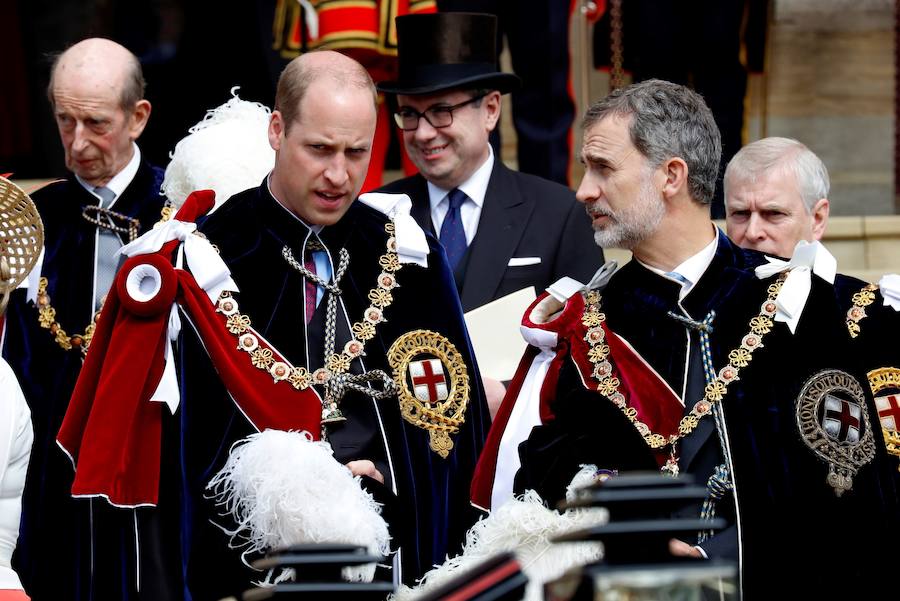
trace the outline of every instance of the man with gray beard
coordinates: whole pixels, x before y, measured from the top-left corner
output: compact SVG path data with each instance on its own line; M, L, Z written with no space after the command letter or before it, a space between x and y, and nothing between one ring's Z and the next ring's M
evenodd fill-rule
M537 332L494 422L472 484L473 501L479 506L499 505L497 482L510 470L503 450L528 408L541 419L518 449L521 466L515 477L514 492L534 489L551 505L564 497L565 486L584 463L595 465L603 476L624 471L658 469L667 474L688 474L708 488L704 503L683 506L672 518L725 518L726 529L669 541L673 556L729 559L740 563L741 590L746 599L772 595L771 582L780 582L777 596L848 598L879 589L873 571L888 564L875 536L897 536L897 499L883 442L871 429L878 421L863 372L852 352L831 285L813 272L817 247L812 246L792 263L769 263L762 254L735 246L709 219L721 150L720 134L703 98L683 86L651 79L614 92L586 111L582 155L586 172L576 195L591 217L597 245L630 248L634 259L609 278L595 277L591 286L578 290L560 284L536 300L523 317L523 333ZM815 576L825 564L840 566L842 578L827 580ZM542 351L547 339L552 339L552 353ZM854 524L845 531L829 524Z

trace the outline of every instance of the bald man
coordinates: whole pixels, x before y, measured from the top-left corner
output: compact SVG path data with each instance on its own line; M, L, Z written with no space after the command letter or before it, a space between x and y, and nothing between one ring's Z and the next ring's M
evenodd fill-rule
M143 384L130 394L106 383L90 402L92 411L107 402L154 412L146 427L161 424L161 471L110 467L80 451L75 485L86 494L106 496L119 505L156 504L139 530L135 548L144 559L156 540L167 550L157 563L109 577L105 598L147 597L146 587L178 575L168 592L171 598L187 592L192 599L217 599L238 594L266 576L247 567L256 554L242 557L248 533L207 488L229 460L235 443L264 430L306 431L327 441L334 458L352 472L383 507L395 554L383 561L392 571L379 570L379 578L410 583L461 547L465 532L477 516L468 503L468 486L488 425L488 415L449 266L438 240L415 225L407 197L357 197L369 164L376 120L376 89L362 65L338 53L322 51L302 55L288 64L279 81L267 137L275 153L274 167L258 186L233 195L200 225L200 231L216 247L235 285L192 304L179 292L183 326L175 360L180 403L174 415L157 403L142 402ZM302 511L309 496L328 497L329 484L300 469L279 480L293 482L287 503ZM270 517L293 532L276 541L268 531L264 550L302 541L337 542L303 532L304 518ZM131 421L105 423L104 451L129 453ZM131 257L116 284L118 300L130 293L119 285L140 257ZM79 391L91 380L100 350L90 356ZM69 415L59 439L83 441L84 428L71 434ZM125 540L134 539L133 529L104 514ZM270 448L265 459L274 468L288 465ZM158 356L135 345L132 361ZM110 378L129 369L113 356ZM248 502L257 516L270 510L269 504ZM131 322L117 320L113 337ZM103 475L82 482L81 473ZM70 415L79 415L80 394ZM352 513L345 520L354 524L361 516ZM184 269L195 267L189 255ZM341 514L339 503L328 510ZM139 486L157 477L150 487Z
M52 67L48 95L63 147L69 176L32 194L45 226L44 263L35 268L36 277L25 291L18 290L10 302L2 351L20 381L33 416L35 439L23 501L23 521L15 562L26 590L35 600L88 598L102 572L99 568L116 569L100 556L91 557L92 540L99 534L90 529L91 500L71 500L72 465L56 446L55 439L94 330L95 318L117 267L116 249L150 228L160 219L164 199L158 194L164 172L143 160L136 142L150 117L151 105L144 97L145 84L138 59L124 47L107 39L82 40L58 56Z

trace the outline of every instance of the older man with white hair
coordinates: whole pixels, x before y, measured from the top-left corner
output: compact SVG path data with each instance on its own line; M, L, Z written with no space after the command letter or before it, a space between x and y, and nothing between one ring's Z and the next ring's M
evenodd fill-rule
M35 438L23 501L22 527L15 562L27 592L36 600L88 598L105 569L115 570L121 554L116 552L108 558L91 555L92 541L101 534L90 527L91 501L71 499L72 467L54 441L92 338L97 316L117 269L116 250L159 222L165 201L159 192L164 173L144 160L136 142L148 123L152 105L144 97L145 83L138 58L121 45L108 39L92 38L78 42L57 57L51 71L48 95L70 175L32 194L46 230L43 263L35 268L35 277L25 294L19 291L10 300L2 353L19 379L32 413ZM142 558L147 559L160 551L147 541Z
M740 246L783 257L790 257L799 242L821 240L825 233L829 214L829 173L819 157L798 140L779 137L769 137L754 142L742 148L727 165L724 178L727 234ZM900 331L900 276L894 274L884 275L877 285L837 273L834 278L835 292L846 319L847 328L857 351L863 359L877 408L888 453L900 458L900 395L900 353L895 342Z

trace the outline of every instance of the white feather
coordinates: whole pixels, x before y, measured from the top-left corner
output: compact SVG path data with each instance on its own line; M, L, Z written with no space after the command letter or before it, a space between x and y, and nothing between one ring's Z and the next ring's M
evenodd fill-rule
M235 193L258 185L273 167L275 154L268 141L269 109L261 104L242 100L237 95L237 88L232 88L233 96L228 102L207 112L203 120L190 128L189 134L177 143L166 171L161 189L170 201L180 207L191 192L204 189L213 189L216 194L216 208Z
M226 514L230 514L237 525L234 529L223 529L230 535L232 548L242 548L244 557L296 544L311 543L341 543L363 545L371 554L382 556L389 554L389 532L379 504L360 486L361 479L352 475L349 469L334 459L331 447L325 442L314 442L308 433L266 430L235 443L226 464L208 483L207 488ZM375 564L344 570L344 577L349 580L371 581L374 574Z
M543 601L543 584L558 577L570 568L598 560L603 556L600 543L551 543L550 539L562 533L608 522L608 512L604 509L573 509L561 513L547 508L538 494L531 490L506 503L475 524L467 533L463 553L426 573L415 588L403 586L391 597L391 601L410 601L434 589L492 556L505 551L513 551L529 579L525 601ZM591 483L596 470L595 466L585 466L574 478L568 490Z

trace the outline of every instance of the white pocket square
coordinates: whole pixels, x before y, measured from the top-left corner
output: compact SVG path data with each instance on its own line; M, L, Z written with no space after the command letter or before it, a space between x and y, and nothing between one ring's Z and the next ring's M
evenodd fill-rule
M510 267L514 267L541 264L541 257L514 257L509 259L508 266Z

